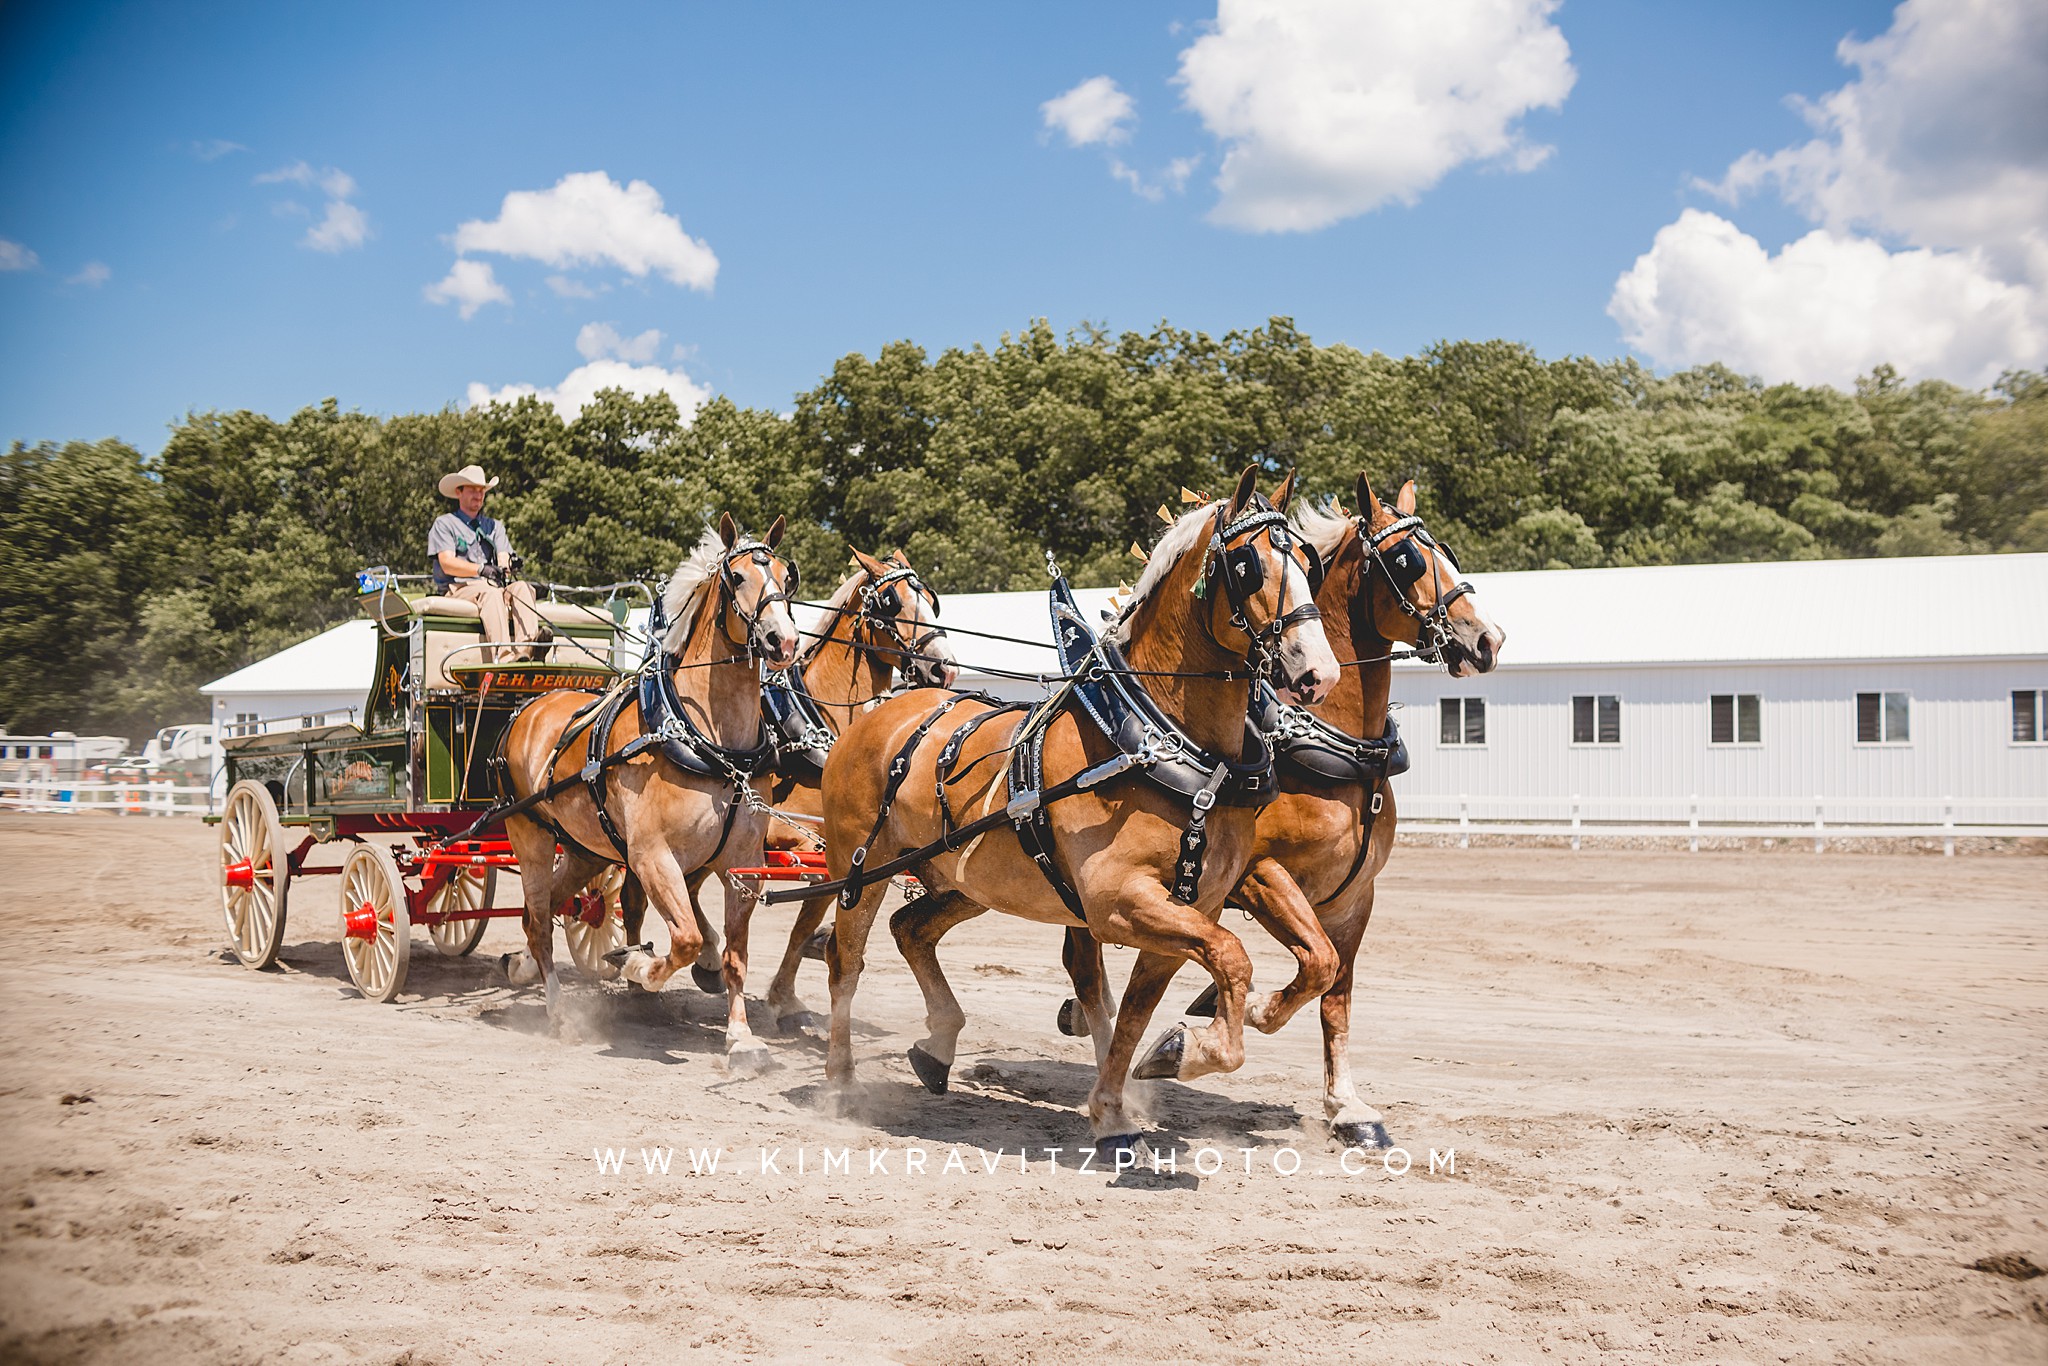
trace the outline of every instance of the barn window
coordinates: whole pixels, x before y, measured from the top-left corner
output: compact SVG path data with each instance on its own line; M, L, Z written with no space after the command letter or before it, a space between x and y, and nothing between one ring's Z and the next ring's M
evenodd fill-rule
M1710 742L1717 745L1760 743L1760 697L1755 694L1717 694L1710 697Z
M234 724L231 729L232 733L239 735L248 735L257 733L260 729L258 714L253 712L236 713Z
M1440 745L1484 745L1486 741L1485 699L1477 697L1440 699Z
M1910 707L1908 695L1904 692L1861 692L1856 695L1857 727L1857 742L1891 744L1908 742L1910 733L1909 719Z
M2028 690L2011 692L2013 743L2038 743L2048 738L2044 733L2044 721L2048 721L2048 705L2048 692Z
M1577 695L1572 698L1573 728L1573 744L1619 745L1621 738L1621 709L1619 697L1612 695Z

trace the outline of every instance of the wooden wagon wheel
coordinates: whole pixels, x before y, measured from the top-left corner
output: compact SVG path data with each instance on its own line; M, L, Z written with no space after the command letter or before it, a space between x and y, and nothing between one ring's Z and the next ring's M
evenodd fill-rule
M390 851L381 845L363 844L350 853L341 873L342 952L351 978L366 998L383 1003L394 999L404 986L409 965L410 923L405 884Z
M276 962L285 922L290 869L283 827L271 792L259 782L246 780L236 783L227 796L220 827L220 853L223 913L230 948L245 965L262 970Z
M580 971L589 976L607 980L618 976L618 967L604 959L606 954L624 946L621 894L626 874L624 867L612 865L595 882L590 889L603 897L605 910L604 919L595 926L579 918L576 897L570 901L571 913L563 922L564 936L573 962Z
M437 889L425 909L436 914L479 910L489 906L494 896L496 868L457 868ZM445 956L461 957L474 950L488 926L488 920L480 919L447 921L429 924L429 935L436 949Z

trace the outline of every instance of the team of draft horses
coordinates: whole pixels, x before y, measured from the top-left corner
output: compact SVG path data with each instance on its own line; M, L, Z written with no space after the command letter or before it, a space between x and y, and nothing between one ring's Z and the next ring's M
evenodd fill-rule
M1387 1130L1350 1078L1348 1036L1354 964L1396 825L1388 777L1406 762L1387 704L1396 654L1432 659L1459 677L1492 669L1504 637L1479 611L1454 559L1417 518L1412 482L1388 505L1359 476L1354 513L1335 503L1291 509L1291 473L1268 500L1247 468L1232 494L1174 517L1114 618L1087 622L1060 580L1050 594L1061 682L1042 703L1024 706L951 689L957 668L934 595L899 551L883 561L859 553L808 644L791 616L797 569L776 555L784 521L753 540L724 515L669 580L654 619L656 662L601 697L571 691L543 696L516 716L503 746L513 802L503 820L522 872L527 952L510 966L544 985L551 1024L562 1026L551 911L613 863L627 868L623 915L630 945L651 903L669 929L665 957L640 944L615 955L621 976L658 991L681 969L726 998L728 1064L738 1071L765 1065L769 1050L749 1032L744 992L756 879L731 874L822 835L830 881L768 897L802 903L766 1000L781 1029L826 1033L828 1096L846 1098L856 1078L850 1027L874 917L899 874L916 882L888 926L925 996L928 1032L908 1053L926 1088L945 1091L964 1019L936 952L949 929L991 909L1062 928L1074 995L1059 1012L1061 1029L1093 1040L1099 1073L1085 1106L1099 1152L1132 1153L1140 1140L1124 1100L1125 1077L1189 1079L1241 1066L1245 1023L1271 1034L1311 1000L1320 1000L1329 1130L1345 1146L1386 1147ZM1276 992L1252 993L1250 960L1240 939L1218 922L1225 903L1241 907L1294 956L1294 978ZM1205 1028L1173 1027L1139 1056L1139 1042L1174 973L1192 959L1212 981L1187 1014L1214 1016ZM821 1022L796 996L796 971L828 914L829 1019ZM1120 1000L1109 990L1100 945L1139 951ZM698 888L715 873L726 887L722 935L698 909Z

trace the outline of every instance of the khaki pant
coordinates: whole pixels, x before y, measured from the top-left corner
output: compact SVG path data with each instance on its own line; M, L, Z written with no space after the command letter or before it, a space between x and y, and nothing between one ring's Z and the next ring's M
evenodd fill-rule
M508 662L537 657L540 651L521 647L541 642L545 628L537 610L534 587L525 581L515 581L501 589L480 579L458 581L445 590L447 596L475 603L481 611L485 639L484 662ZM502 646L493 651L488 645Z

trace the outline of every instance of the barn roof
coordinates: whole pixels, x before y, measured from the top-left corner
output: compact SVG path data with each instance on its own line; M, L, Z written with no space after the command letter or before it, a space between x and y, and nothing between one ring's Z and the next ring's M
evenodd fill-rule
M1508 635L1501 667L2048 656L2048 553L1676 566L1471 574L1478 604ZM317 693L367 689L374 658L374 623L357 619L204 685L204 694ZM947 594L941 621L947 626L1051 643L1044 591ZM1052 672L1052 650L956 634L950 638L966 674L987 666L1022 673ZM1075 594L1085 614L1097 620L1111 590L1083 589Z

